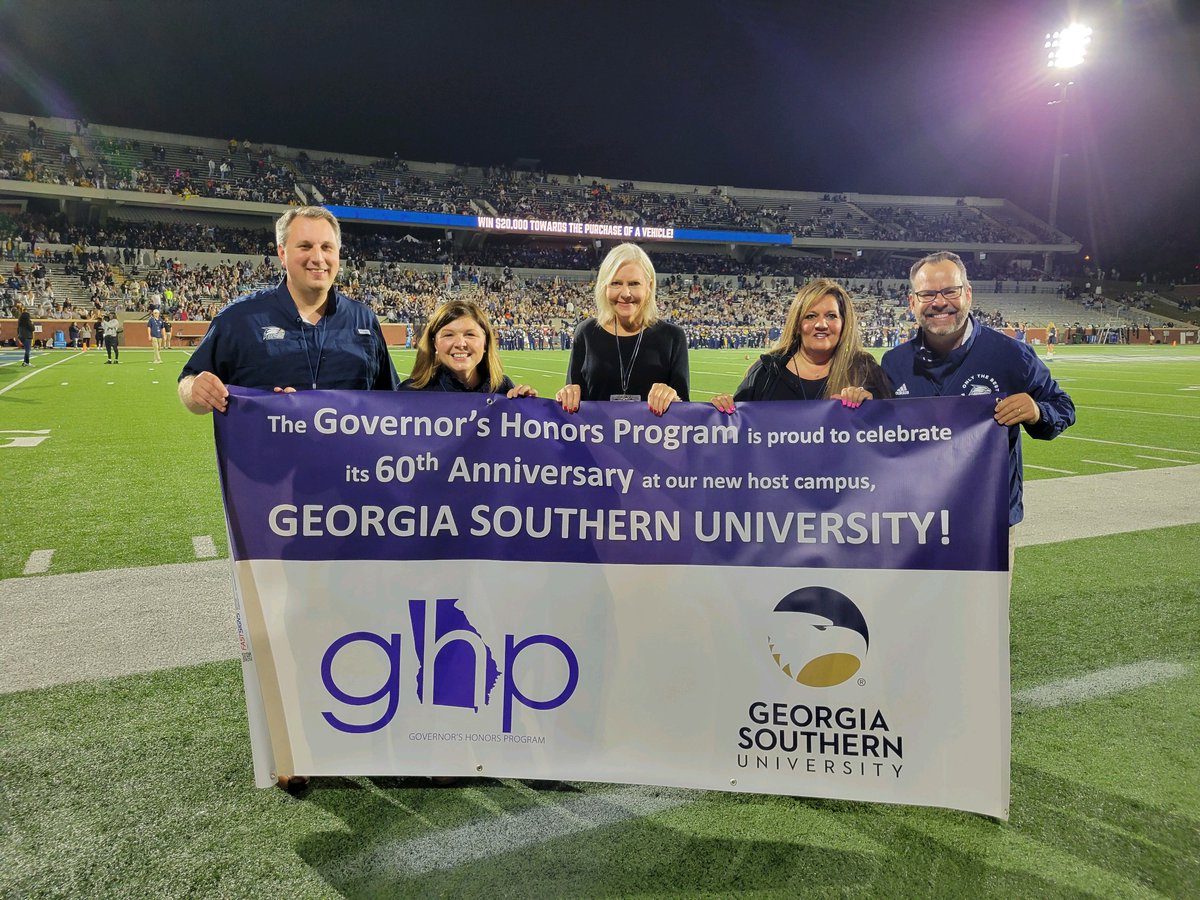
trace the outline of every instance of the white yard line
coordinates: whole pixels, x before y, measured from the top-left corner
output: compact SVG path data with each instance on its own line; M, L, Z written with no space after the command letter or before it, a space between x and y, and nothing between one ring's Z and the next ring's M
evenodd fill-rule
M1188 666L1175 662L1152 660L1103 670L1014 692L1013 700L1043 708L1048 708L1083 702L1182 677L1192 671Z
M52 558L55 551L52 549L33 550L28 559L24 568L23 574L28 575L45 573L49 570Z
M217 557L217 552L213 538L209 535L202 536L194 536L192 540L195 556L199 559L207 559Z
M1144 396L1162 398L1163 394L1161 392L1149 392L1129 391L1112 389L1090 388L1080 389L1080 393L1112 393L1125 395ZM1200 400L1200 395L1187 398ZM1186 390L1184 387L1177 390ZM1074 395L1074 390L1071 394Z
M1135 454L1135 457L1150 460L1167 462L1188 465L1193 463L1189 461L1152 456L1147 455Z
M1029 463L1024 463L1024 469L1033 469L1052 472L1067 475L1076 475L1077 473L1073 471L1043 466L1034 465Z
M566 836L617 824L697 801L705 792L661 787L630 786L616 789L557 795L552 792L539 792L540 797L553 798L538 806L521 812L431 833L413 839L386 843L350 858L338 867L341 873L358 877L378 873L401 873L411 878L510 853Z
M400 841L386 843L345 860L338 873L358 877L381 874L417 877L513 853L563 837L617 824L696 802L706 797L707 791L635 786L599 790L585 787L581 793L566 794L550 791L532 791L522 783L505 780L505 784L527 795L534 794L539 805L514 814L499 813L493 818ZM1087 701L1179 678L1190 673L1190 667L1178 663L1153 660L1095 672L1019 691L1013 695L1014 701L1044 709ZM469 786L460 791L469 797L479 792Z
M57 360L51 363L44 365L39 364L32 367L28 373L0 389L0 394L3 394L22 384L29 379L58 365L82 355L83 350Z
M1063 433L1059 439L1082 441L1094 443L1140 449L1146 449L1159 451L1194 455L1200 458L1200 450L1190 450L1138 444L1091 438Z
M554 375L565 378L566 374L566 370L548 370L532 366L519 365L515 365L511 364L505 369L505 373L511 377L513 373L532 372L547 375Z
M1079 461L1095 465L1106 466L1126 470L1137 470L1139 467L1107 462L1081 458Z
M1181 414L1157 412L1128 408L1119 408L1088 405L1076 405L1078 410L1131 413L1135 413L1141 416L1152 416L1167 417L1189 419L1200 419L1200 415Z

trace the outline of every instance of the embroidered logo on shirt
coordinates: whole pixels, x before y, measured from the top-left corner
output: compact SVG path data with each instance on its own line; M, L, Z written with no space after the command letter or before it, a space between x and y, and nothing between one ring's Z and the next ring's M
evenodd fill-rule
M365 336L370 336L372 332L369 328L357 328L357 334Z
M895 392L895 396L906 396L909 394L909 390L906 384L902 384Z
M971 375L965 380L961 392L963 396L976 396L1001 392L998 383L992 376L981 373Z
M280 340L285 339L286 335L283 329L277 326L265 326L262 330L263 334L262 336L264 341L269 340Z

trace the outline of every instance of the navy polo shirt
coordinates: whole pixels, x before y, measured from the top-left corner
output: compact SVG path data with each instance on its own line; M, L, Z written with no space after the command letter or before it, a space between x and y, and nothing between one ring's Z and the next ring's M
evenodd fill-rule
M207 333L181 372L180 379L207 371L216 374L224 384L268 390L279 387L357 390L396 390L398 379L378 321L369 307L331 289L325 315L315 326L303 321L286 287L286 277L278 286L241 297L220 311L210 324Z

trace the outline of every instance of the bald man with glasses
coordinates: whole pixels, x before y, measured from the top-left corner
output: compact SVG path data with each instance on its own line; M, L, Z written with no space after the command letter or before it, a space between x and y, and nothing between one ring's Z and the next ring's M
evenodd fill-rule
M1010 571L1014 544L1011 529L1023 519L1022 487L1023 479L1020 427L1034 439L1051 440L1075 422L1075 409L1071 398L1064 392L1032 348L982 324L971 314L972 292L963 261L956 253L941 251L918 260L910 269L910 308L920 329L915 338L885 353L881 364L895 391L896 398L997 394L994 421L1008 429L1009 451L1009 477Z

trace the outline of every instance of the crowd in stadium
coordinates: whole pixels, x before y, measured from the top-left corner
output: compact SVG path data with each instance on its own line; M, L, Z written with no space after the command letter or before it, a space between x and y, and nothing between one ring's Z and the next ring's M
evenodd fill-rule
M514 349L568 347L572 330L592 309L592 283L553 277L523 278L461 266L446 266L435 272L419 272L397 263L369 266L344 263L339 280L346 293L369 304L383 322L423 322L439 304L453 297L467 297L479 303L495 321L502 347ZM18 301L44 318L91 318L102 312L146 312L158 306L169 320L209 320L233 298L278 281L278 264L272 259L189 266L165 254L146 268L137 263L140 254L130 250L132 262L108 261L102 253L86 251L79 256L47 253L47 260L67 257L62 274L79 278L90 299L72 306L56 297L40 260L27 268L17 261L0 290L0 315L7 314ZM768 342L795 290L789 286L769 287L750 282L734 288L714 277L664 276L659 300L666 314L684 329L692 347L759 347ZM870 346L889 346L906 337L912 322L902 291L862 290L856 298L862 315L864 339ZM988 324L1004 325L1001 316L979 311Z
M270 233L261 230L113 221L102 227L79 228L61 218L25 215L0 221L0 249L15 267L0 289L0 312L19 301L47 316L93 315L98 311L146 311L160 305L168 318L207 320L235 297L278 279ZM388 231L346 231L341 280L350 295L367 301L384 322L422 322L437 304L452 296L472 296L493 316L505 347L562 346L591 305L589 281L578 276L593 269L595 256L591 248L549 248L499 244L472 250L390 238ZM658 253L663 305L696 347L761 346L791 298L792 287L764 287L763 276L785 275L804 279L823 276L871 280L856 290L867 344L886 347L903 338L912 325L903 290L885 290L883 278L903 278L907 264L898 260L885 267L858 259L764 256L752 265L713 255ZM60 264L64 275L80 279L89 301L67 310L45 275L45 263ZM261 255L261 262L229 261L188 266L171 254L181 246L200 250ZM575 277L516 275L510 263L527 263ZM437 272L413 270L411 262L440 262ZM1001 314L981 312L988 324L1006 325ZM402 259L376 264L387 247ZM402 251L420 248L438 250L407 259ZM714 276L736 273L736 286ZM987 266L980 266L979 281L993 277ZM506 264L500 272L482 271L481 266ZM45 247L71 245L70 251Z
M230 140L224 153L187 145L168 145L93 135L86 123L78 123L74 133L50 132L30 119L27 139L13 125L0 129L0 178L255 202L295 204L306 198L325 203L460 214L491 214L562 221L608 221L651 226L781 232L804 236L1008 243L1028 243L1031 238L1059 242L1062 238L1025 221L1018 226L989 217L984 210L970 206L951 213L923 211L915 207L858 207L841 195L824 195L830 200L817 211L791 203L742 198L722 187L643 190L628 181L617 183L573 177L566 184L557 176L496 167L472 175L462 166L456 175L436 178L417 175L400 159L381 159L368 164L312 158L304 151L286 157L265 144Z
M296 204L305 191L329 203L461 214L487 213L568 221L619 221L648 225L778 231L838 237L851 233L888 240L997 243L1058 238L1034 223L1021 223L1024 234L960 200L956 208L922 210L899 205L851 204L845 195L824 195L817 205L755 202L715 187L669 191L501 168L417 174L398 156L364 165L300 153L286 157L265 145L233 140L220 150L93 136L86 122L76 122L74 133L48 132L31 119L25 134L10 126L0 126L0 177L249 201ZM0 252L15 266L0 283L0 315L19 301L49 318L109 310L144 311L159 305L169 318L208 319L233 298L278 279L272 232L268 229L109 219L103 225L72 226L65 215L0 217ZM603 252L591 243L542 245L497 236L465 248L435 232L354 225L343 230L341 281L348 293L367 301L383 321L421 321L446 297L471 295L493 315L504 346L562 346L591 306L589 282ZM685 329L692 346L761 346L795 288L770 285L769 277L869 279L873 284L855 286L866 343L883 347L903 338L913 324L903 291L885 289L883 280L907 277L907 260L769 252L738 260L733 254L654 252L666 312ZM1052 277L1031 267L1015 272L979 260L972 265L973 280L999 292ZM177 253L183 250L260 257L260 262L228 260L192 266L179 261ZM45 265L78 284L69 300L57 295ZM1115 297L1115 303L1131 308L1147 308L1145 295ZM415 264L438 264L437 272L413 269ZM1086 295L1079 299L1085 306L1106 302ZM1004 317L984 314L985 320L1001 326ZM532 276L527 268L560 273Z
M146 263L145 250L172 252L184 249L207 252L274 256L274 235L266 229L244 229L215 226L110 220L103 226L78 227L68 224L63 216L49 217L23 214L0 223L0 241L9 241L31 253L43 244L70 244L82 247L110 247L126 253L137 253L136 259ZM494 241L478 247L456 247L452 241L419 238L390 229L357 226L343 230L343 258L355 260L390 262L453 264L576 271L594 270L598 262L597 251L589 246L545 246ZM765 254L747 262L728 256L701 253L655 252L656 263L662 272L699 273L712 275L865 278L878 279L907 277L907 263L901 259L878 262L858 257ZM1050 280L1055 277L1031 268L1012 273L983 260L974 264L976 280L1018 278L1022 281ZM16 249L5 254L14 259Z

